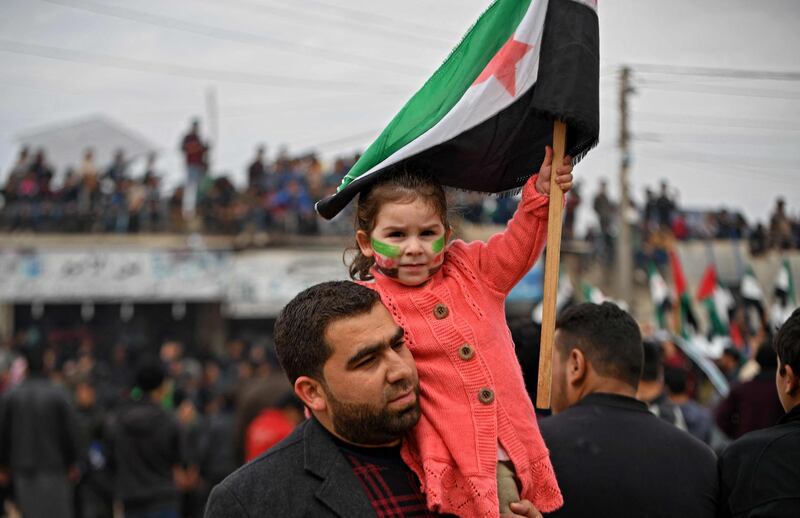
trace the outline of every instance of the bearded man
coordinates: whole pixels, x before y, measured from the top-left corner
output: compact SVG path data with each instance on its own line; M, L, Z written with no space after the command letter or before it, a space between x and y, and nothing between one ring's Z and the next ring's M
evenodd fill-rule
M404 435L416 425L420 417L418 376L414 360L405 344L403 329L397 326L375 291L349 281L321 283L300 293L283 310L275 323L274 334L277 356L295 391L312 416L283 441L227 478L212 491L206 511L206 518L258 516L303 517L420 517L437 516L428 511L418 478L401 460L400 449ZM542 517L529 501L511 504L516 517Z

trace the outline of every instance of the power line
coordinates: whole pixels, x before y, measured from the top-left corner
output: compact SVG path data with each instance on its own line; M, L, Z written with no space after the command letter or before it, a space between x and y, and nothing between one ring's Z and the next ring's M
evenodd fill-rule
M796 91L761 89L733 87L722 85L684 84L677 83L645 81L637 83L637 87L654 90L683 92L745 97L750 97L793 100L800 99L800 92Z
M273 15L287 19L291 22L307 27L309 22L314 22L318 25L322 24L324 27L338 29L347 24L362 33L374 33L384 37L389 33L403 38L403 43L409 45L428 47L432 44L438 47L442 45L454 46L459 42L430 36L425 34L415 34L396 29L390 26L384 27L376 27L346 19L335 19L316 13L311 12L299 13L283 6L273 6L256 3L245 0L227 0L224 5L235 7L241 10L263 14ZM220 4L215 0L198 0L218 6ZM303 17L302 21L297 21L299 16Z
M773 80L780 81L800 81L800 71L774 71L750 69L719 68L711 67L683 66L640 63L627 64L637 73L651 73L677 75L683 75L724 78L741 79Z
M763 181L785 185L796 185L796 175L793 177L783 176L779 177L767 175L755 168L736 164L724 164L712 162L713 165L719 165L729 168L733 168L748 172L753 173L759 176L759 181ZM672 156L666 156L659 158L664 161L691 165L695 166L699 164L707 164L710 162L696 159L688 159ZM702 173L709 173L736 177L740 179L743 178L741 172L732 171L724 169L712 168L704 168ZM697 171L691 171L691 174L697 174Z
M380 129L372 129L347 136L310 145L300 147L303 149L314 150L330 148L343 146L343 145L362 141L366 138L377 135Z
M382 20L391 27L396 27L401 25L405 25L407 29L413 31L432 32L436 33L441 32L441 27L434 27L407 20L399 20L393 17L372 11L369 12L340 5L331 4L321 0L304 0L304 3L309 3L330 11L338 12L347 19L359 18L366 23L373 23L378 20ZM453 35L453 38L458 38L458 35ZM295 3L294 7L301 7Z
M266 48L309 57L319 57L336 62L360 66L370 65L385 71L411 74L417 76L431 72L424 68L358 54L338 52L328 47L306 44L299 40L288 40L269 35L260 35L193 23L182 20L121 7L105 5L85 0L42 0L49 3L92 13L199 35L219 39L254 45Z
M722 155L687 151L681 148L677 148L673 151L665 150L663 144L656 143L662 149L640 153L641 157L653 156L665 159L682 159L694 162L717 165L733 168L744 169L763 176L780 177L796 181L798 174L782 171L800 168L800 161L767 159L730 155ZM652 142L641 141L642 144L652 144Z
M718 117L695 114L672 114L648 112L636 112L635 115L637 121L648 123L654 123L678 125L687 125L694 126L699 125L729 128L761 129L779 131L800 131L800 126L790 126L791 121L772 119L761 119L726 117Z
M196 79L304 90L317 90L351 92L368 90L372 93L387 94L407 93L407 89L398 89L395 84L368 84L358 81L324 80L291 76L249 73L226 70L219 70L145 61L129 58L26 43L10 40L0 39L0 51L105 67Z

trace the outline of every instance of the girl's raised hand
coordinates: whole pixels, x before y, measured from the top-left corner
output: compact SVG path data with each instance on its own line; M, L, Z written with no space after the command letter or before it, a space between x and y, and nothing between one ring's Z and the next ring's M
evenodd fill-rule
M550 178L552 169L553 155L552 147L548 145L545 149L545 157L539 171L535 186L536 190L541 194L550 195ZM573 178L572 171L573 169L571 156L566 155L561 166L557 167L556 173L557 175L556 180L562 191L566 193L571 189Z

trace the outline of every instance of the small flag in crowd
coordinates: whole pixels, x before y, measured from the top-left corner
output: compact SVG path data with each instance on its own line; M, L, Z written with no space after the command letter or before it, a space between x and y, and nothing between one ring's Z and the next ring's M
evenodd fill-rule
M710 326L708 334L712 336L727 336L729 333L729 313L734 307L735 301L730 291L721 285L718 280L715 266L711 263L707 268L701 280L697 291L696 298L705 305L709 320Z
M648 276L651 298L655 313L656 323L659 329L667 329L667 315L672 305L671 305L669 289L663 277L658 270L655 264L651 262L648 265Z
M698 332L699 328L698 322L693 310L682 266L677 251L671 250L669 254L673 280L678 306L676 309L679 312L676 324L678 328L677 333L684 337L687 337Z
M757 279L751 266L748 265L741 280L740 287L740 293L744 303L749 331L755 333L760 329L765 315L765 299L763 291Z
M791 267L788 259L784 259L776 277L775 286L775 295L778 300L783 302L786 306L794 306L797 304Z
M566 152L578 160L597 144L599 132L599 44L596 0L496 0L483 14L447 59L397 114L344 178L337 192L317 203L316 210L323 218L332 219L360 192L382 175L396 169L408 168L428 171L445 186L490 193L497 193L519 189L543 162L545 144L551 144L554 118L567 123Z
M581 282L581 286L583 297L586 302L590 302L596 304L602 304L607 299L604 293L597 287L585 282Z
M788 259L784 259L778 272L776 278L774 291L775 299L770 311L770 323L773 328L779 328L791 315L794 310L797 306L794 283L790 264Z

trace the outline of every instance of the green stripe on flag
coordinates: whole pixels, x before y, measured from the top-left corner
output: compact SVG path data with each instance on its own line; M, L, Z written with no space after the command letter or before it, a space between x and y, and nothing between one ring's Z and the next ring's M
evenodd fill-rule
M489 62L514 33L528 10L532 0L497 0L483 14L447 59L415 95L403 107L342 180L339 190L432 128L455 106Z

